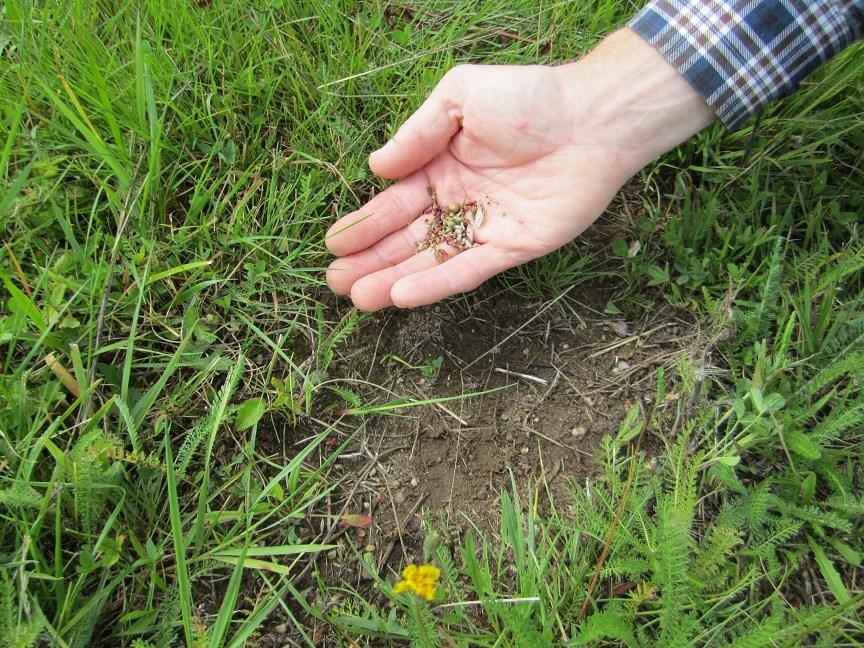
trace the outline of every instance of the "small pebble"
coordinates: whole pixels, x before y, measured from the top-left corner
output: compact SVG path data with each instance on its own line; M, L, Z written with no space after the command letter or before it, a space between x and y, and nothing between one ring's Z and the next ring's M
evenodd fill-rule
M509 421L510 417L509 413L505 411L506 412L502 412L499 416L499 420L504 421L504 422Z
M288 625L285 623L281 623L283 624L278 624L274 629L275 633L280 634L286 634L288 630Z

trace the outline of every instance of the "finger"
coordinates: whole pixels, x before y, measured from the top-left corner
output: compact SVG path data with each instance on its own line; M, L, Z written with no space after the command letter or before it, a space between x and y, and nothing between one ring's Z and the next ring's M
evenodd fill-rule
M390 290L389 301L401 308L410 308L430 304L450 296L475 289L491 277L528 259L501 250L489 244L485 244L465 251L440 264L407 274L395 282Z
M414 174L392 186L376 196L360 209L341 218L328 229L325 239L328 249L337 256L342 256L363 250L376 243L389 234L403 227L414 220L431 203L425 174Z
M462 119L458 80L461 76L460 68L455 68L445 76L418 110L400 127L395 135L380 149L372 153L368 164L374 173L384 178L396 178L405 176L419 169L447 148L452 137L460 130Z
M426 217L420 217L406 227L391 234L366 250L334 260L327 271L327 282L333 292L340 294L349 294L354 283L360 278L378 271L398 264L415 254L417 250L417 243L422 240L429 227Z
M393 305L390 295L391 289L396 282L414 273L421 272L440 264L433 250L428 248L410 257L397 265L377 271L356 280L350 291L351 298L358 310L373 311ZM448 246L441 247L448 254L456 254L456 251Z

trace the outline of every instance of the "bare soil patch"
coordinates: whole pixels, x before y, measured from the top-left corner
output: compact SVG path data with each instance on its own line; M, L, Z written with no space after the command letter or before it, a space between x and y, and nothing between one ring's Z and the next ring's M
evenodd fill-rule
M636 403L649 407L656 392L656 367L673 365L681 352L690 349L696 336L693 326L671 311L656 312L641 322L629 322L601 314L609 295L600 285L573 289L563 300L540 302L521 299L492 286L436 306L408 311L390 310L376 315L351 337L349 351L334 372L376 384L383 402L396 393L423 400L485 392L479 396L403 409L394 416L373 416L363 422L357 448L336 468L354 488L348 509L372 515L373 523L369 528L349 530L356 546L375 559L380 575L409 561L422 560L423 518L431 518L461 535L473 525L494 535L499 525L499 496L513 481L519 489L529 484L545 484L557 505L567 506L561 495L570 481L582 483L594 474L600 438L616 432L625 413ZM661 441L645 438L641 447L652 454ZM332 568L355 560L340 561L343 551L334 551ZM358 586L364 574L354 572Z

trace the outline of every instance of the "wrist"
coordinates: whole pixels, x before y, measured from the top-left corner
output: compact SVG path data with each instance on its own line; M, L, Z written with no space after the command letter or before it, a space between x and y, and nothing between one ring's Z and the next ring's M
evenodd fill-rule
M570 92L573 105L578 107L574 115L574 141L590 141L620 155L632 174L663 153L673 148L712 123L716 117L701 95L646 41L630 29L622 29L603 40L589 55L578 61L558 67Z

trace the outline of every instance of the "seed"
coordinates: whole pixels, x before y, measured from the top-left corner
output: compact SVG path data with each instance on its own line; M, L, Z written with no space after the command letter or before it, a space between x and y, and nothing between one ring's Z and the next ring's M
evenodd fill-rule
M485 214L482 206L478 205L474 213L473 219L475 228L478 228L482 226L484 220Z
M453 203L449 204L447 210L452 214L458 214L461 210L461 205L458 203Z

